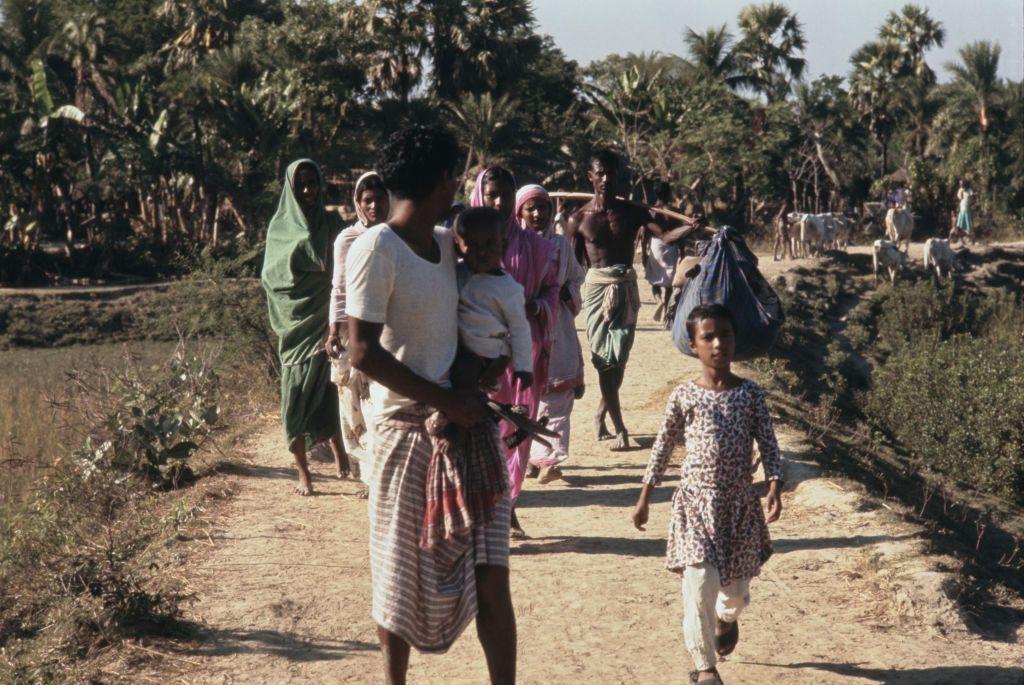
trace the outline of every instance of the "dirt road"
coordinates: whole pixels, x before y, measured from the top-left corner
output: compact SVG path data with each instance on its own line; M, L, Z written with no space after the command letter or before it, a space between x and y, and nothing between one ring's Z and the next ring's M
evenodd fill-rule
M772 526L776 552L752 587L753 603L741 619L742 637L736 652L719 667L726 683L882 683L1007 685L1024 683L1024 634L1015 643L984 641L968 631L944 588L951 584L955 560L930 554L921 530L902 521L895 507L862 497L856 484L820 475L801 435L780 426L787 480L782 521ZM512 583L519 633L519 681L525 683L683 683L691 665L681 641L680 581L663 567L669 500L678 472L656 494L648 533L635 532L628 518L668 394L674 385L697 374L696 363L674 351L668 333L652 323L649 298L644 308L623 397L627 422L639 446L632 452L612 453L592 438L589 421L598 399L592 369L588 369L588 390L574 417L573 456L566 469L567 482L541 486L530 480L520 501L520 518L531 539L513 544ZM184 683L274 683L381 682L381 660L370 615L370 591L365 500L356 498L357 483L331 480L329 463L316 464L315 484L321 496L302 499L291 494L293 475L277 423L269 422L255 439L255 458L217 485L235 492L208 540L194 542L189 582L196 595L188 617L206 626L196 641L177 653ZM410 681L417 683L486 683L483 657L472 626L447 656L412 656ZM769 273L785 266L764 264Z

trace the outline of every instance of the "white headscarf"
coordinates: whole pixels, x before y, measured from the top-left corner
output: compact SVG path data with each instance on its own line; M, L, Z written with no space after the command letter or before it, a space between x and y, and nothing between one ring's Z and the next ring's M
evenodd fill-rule
M382 179L376 171L370 171L361 175L357 180L355 184L353 197L355 210L358 220L362 223L364 227L369 228L370 226L364 213L361 208L359 200L363 184L371 177L375 177L383 184ZM388 217L384 217L385 221ZM390 192L389 199L390 201Z

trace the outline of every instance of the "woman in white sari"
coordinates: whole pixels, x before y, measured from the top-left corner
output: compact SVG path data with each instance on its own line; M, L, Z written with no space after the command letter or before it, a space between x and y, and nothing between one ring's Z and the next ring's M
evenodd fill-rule
M354 192L354 204L358 221L340 232L333 246L334 269L333 273L330 312L330 330L326 345L328 354L332 360L332 380L338 387L343 442L350 457L359 461L359 476L366 484L370 471L369 457L372 453L371 437L364 417L364 406L370 397L367 378L351 366L348 355L348 320L345 311L346 300L345 287L345 262L349 248L368 229L387 220L390 210L389 194L377 172L367 172L356 181Z
M581 308L580 290L585 275L566 237L555 232L554 223L554 204L545 189L538 185L526 185L517 192L515 213L523 227L536 232L553 242L557 250L560 311L553 332L553 340L547 383L540 401L537 417L548 417L548 427L558 433L560 437L551 440L553 446L549 448L534 440L529 458L531 465L540 469L538 482L547 483L563 477L559 466L569 458L570 418L575 399L582 397L584 389L582 353L574 321Z

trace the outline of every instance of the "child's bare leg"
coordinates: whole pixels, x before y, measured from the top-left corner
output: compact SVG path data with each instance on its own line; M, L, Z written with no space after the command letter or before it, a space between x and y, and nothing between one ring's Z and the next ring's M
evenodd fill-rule
M329 439L330 448L332 452L337 472L338 478L343 479L348 478L351 474L351 468L348 457L340 433L333 436Z
M295 493L304 496L313 494L313 487L307 461L306 451L305 438L299 438L292 443L290 450L294 458L299 477L299 485L295 487Z

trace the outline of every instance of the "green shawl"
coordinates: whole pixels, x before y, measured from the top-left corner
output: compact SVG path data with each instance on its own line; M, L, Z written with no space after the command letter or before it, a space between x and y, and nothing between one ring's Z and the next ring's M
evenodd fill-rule
M328 253L330 242L336 232L338 222L324 210L322 198L324 190L323 178L318 166L307 158L293 161L287 168L284 186L277 210L268 226L264 262L261 274L262 283L267 295L271 326L279 338L279 354L283 366L297 365L322 351L322 342L326 338L331 287L331 266ZM309 221L295 195L294 184L296 170L304 163L312 164L320 178L320 200Z

